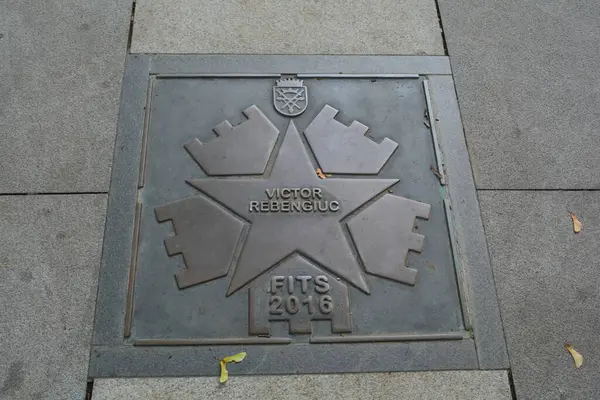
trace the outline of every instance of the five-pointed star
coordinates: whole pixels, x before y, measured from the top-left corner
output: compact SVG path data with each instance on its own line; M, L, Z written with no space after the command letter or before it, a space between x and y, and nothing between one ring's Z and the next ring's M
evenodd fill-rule
M264 178L246 178L204 179L192 180L187 182L251 223L249 233L234 271L227 294L230 295L292 254L299 253L367 293L369 290L360 266L352 251L340 220L398 181L394 179L319 179L308 156L294 123L290 122L270 175ZM321 188L324 200L339 201L339 211L315 212L250 212L250 201L267 201L266 188Z

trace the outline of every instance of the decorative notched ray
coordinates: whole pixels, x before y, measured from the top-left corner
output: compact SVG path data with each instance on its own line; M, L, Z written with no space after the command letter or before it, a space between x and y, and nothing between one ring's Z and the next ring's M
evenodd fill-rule
M430 213L430 205L390 194L386 194L348 222L349 229L368 273L412 285L416 284L417 270L406 267L406 258L409 250L421 252L423 248L424 236L413 232L414 223L416 216L428 220ZM375 237L379 239L375 241L371 239Z
M190 141L183 146L208 175L218 176L225 175L259 175L264 173L268 160L278 138L279 131L255 104L242 111L248 119L236 126L232 126L230 122L226 120L222 122L213 129L218 137L205 144L196 139Z
M325 106L305 130L305 135L323 172L335 174L377 174L395 151L399 144L386 137L380 144L364 136L369 128L358 121L353 121L349 127L335 120L338 110L326 104Z

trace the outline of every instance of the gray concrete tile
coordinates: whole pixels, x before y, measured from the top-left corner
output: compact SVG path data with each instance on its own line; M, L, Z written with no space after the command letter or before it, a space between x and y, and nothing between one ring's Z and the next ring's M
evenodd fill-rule
M465 1L439 0L441 16L456 83L461 110L477 185L481 188L503 189L508 188L524 189L543 188L600 188L600 153L598 149L598 121L600 117L600 82L597 77L600 54L596 50L600 41L600 2L587 0L523 1L492 0L488 1L469 0Z
M434 0L332 0L328 1L308 0L265 0L258 2L224 0L137 0L131 50L135 53L223 53L246 54L395 54L444 55L444 49Z
M321 375L255 376L235 376L234 365L230 369L230 380L224 385L220 385L217 377L181 378L98 379L94 381L93 400L143 400L150 399L173 400L201 399L222 400L234 400L238 399L251 400L309 399L345 400L358 399L363 400L378 399L477 400L511 400L510 389L506 371L443 371L433 372Z
M479 194L501 309L510 360L518 399L600 399L600 312L600 273L598 261L600 254L598 239L600 235L600 192L508 191L480 191ZM584 364L580 369L576 369L570 356L563 346L566 342L571 343L584 357ZM574 235L567 210L574 212L584 223L584 231Z
M65 192L106 191L108 186L116 126L116 121L125 54L131 1L75 0L5 0L0 3L0 77L0 132L2 139L0 150L0 193Z
M54 195L50 196L0 196L0 292L0 393L0 399L25 399L84 399L98 269L100 258L106 203L106 195Z

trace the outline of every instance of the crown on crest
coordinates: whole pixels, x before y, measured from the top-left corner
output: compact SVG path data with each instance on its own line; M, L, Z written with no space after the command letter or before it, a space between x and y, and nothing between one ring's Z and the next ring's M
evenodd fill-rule
M276 84L277 86L288 87L302 87L303 85L303 81L295 78L282 78L278 80L277 79Z

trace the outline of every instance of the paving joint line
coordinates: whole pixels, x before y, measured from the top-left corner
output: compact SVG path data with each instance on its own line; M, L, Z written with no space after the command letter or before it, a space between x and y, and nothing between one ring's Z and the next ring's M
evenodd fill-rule
M87 382L85 396L85 400L92 400L93 396L93 384L94 384L93 380L91 380Z
M513 400L517 400L515 384L514 385L514 380L513 376L512 371L510 368L508 371L508 381L510 389L511 395L511 399Z
M16 192L0 193L0 197L21 196L52 196L75 195L95 195L108 194L108 191L88 191L84 192Z
M600 191L600 188L586 189L561 189L557 188L553 189L543 188L524 189L500 188L477 188L476 190L481 192L490 191L498 191L517 192L521 191L524 192L528 191L545 192L596 192Z
M445 56L449 56L448 48L447 46L445 34L443 26L443 24L438 0L436 0L435 3L436 10L438 22L440 28L440 32Z
M129 28L127 44L126 49L127 49L127 53L130 53L133 31L134 24L134 20L136 5L136 0L133 0L132 3Z

